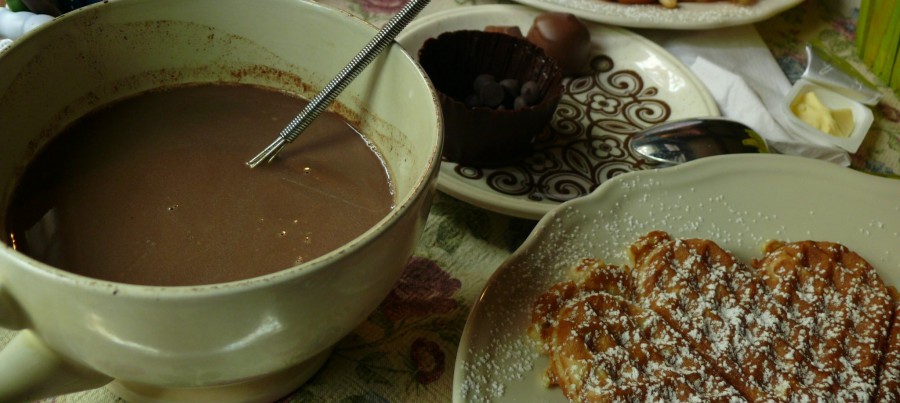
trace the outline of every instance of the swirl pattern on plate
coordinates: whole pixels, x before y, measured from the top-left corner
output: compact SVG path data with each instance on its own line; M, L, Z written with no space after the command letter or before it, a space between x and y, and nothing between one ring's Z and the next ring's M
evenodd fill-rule
M536 142L534 152L517 164L496 168L479 168L457 165L454 169L455 175L472 180L484 180L491 189L505 195L526 196L529 200L563 202L588 194L607 179L622 173L654 166L640 158L629 149L630 136L640 130L668 120L672 113L670 105L659 98L659 90L647 84L638 72L626 69L616 70L614 61L607 55L597 55L592 60L593 75L564 79L563 97L550 124Z

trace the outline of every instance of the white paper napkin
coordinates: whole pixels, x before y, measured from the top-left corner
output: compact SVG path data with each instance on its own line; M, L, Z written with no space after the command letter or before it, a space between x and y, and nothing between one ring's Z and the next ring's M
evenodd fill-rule
M13 12L7 6L0 6L0 38L16 39L27 32L53 20L53 16L41 14L36 14L26 11Z
M752 25L739 26L712 30L688 31L667 31L645 30L638 32L662 46L692 69L701 81L705 84L716 101L723 116L743 123L752 128L765 138L772 149L780 153L803 156L824 160L846 166L851 162L847 152L830 144L817 144L786 131L787 123L780 110L791 85L760 36Z

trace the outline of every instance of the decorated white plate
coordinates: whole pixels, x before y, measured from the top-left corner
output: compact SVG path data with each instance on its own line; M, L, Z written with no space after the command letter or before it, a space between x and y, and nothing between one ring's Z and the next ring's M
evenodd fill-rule
M778 14L801 3L803 0L757 0L756 4L745 6L734 4L728 1L702 2L679 2L677 8L670 9L654 4L640 5L619 3L603 0L515 0L521 3L545 10L568 12L585 19L597 22L628 27L691 30L716 28L754 23Z
M623 172L645 169L647 164L633 153L628 146L630 135L639 130L662 122L700 116L719 116L718 108L705 87L681 62L661 47L643 37L621 28L588 23L592 38L594 74L564 81L564 95L548 129L532 155L513 165L488 169L480 169L445 161L440 168L438 190L469 203L499 213L536 220L561 203L588 194L602 182ZM522 6L488 5L459 8L432 14L412 23L397 40L414 56L425 41L444 32L468 29L482 30L488 25L517 26L526 34L534 19L541 11Z
M839 242L854 250L871 263L889 285L900 286L900 189L896 180L868 175L829 163L798 157L768 154L737 154L701 159L676 167L627 173L608 180L590 195L561 205L542 219L522 246L494 273L469 316L458 350L454 376L454 401L522 401L565 402L559 389L544 388L539 380L548 360L538 354L526 332L530 322L530 307L535 297L563 278L570 267L584 257L597 257L611 264L627 264L626 246L651 230L664 230L677 237L701 237L714 241L746 262L761 255L761 247L768 240L798 241L808 239Z

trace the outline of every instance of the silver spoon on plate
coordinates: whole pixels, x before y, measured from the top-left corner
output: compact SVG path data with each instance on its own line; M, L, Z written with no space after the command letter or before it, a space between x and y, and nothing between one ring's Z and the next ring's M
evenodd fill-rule
M672 165L678 164L708 156L738 153L768 153L768 148L765 140L749 127L739 122L727 119L711 118L693 118L663 123L640 131L632 137L629 144L634 152L651 161Z

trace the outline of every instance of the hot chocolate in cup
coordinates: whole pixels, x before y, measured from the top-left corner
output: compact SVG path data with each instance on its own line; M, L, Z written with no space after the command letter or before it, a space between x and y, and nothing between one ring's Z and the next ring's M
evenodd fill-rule
M65 271L14 249L8 240L0 245L0 326L20 332L0 353L0 401L28 400L106 385L129 401L147 398L192 401L267 401L283 396L304 382L325 362L332 346L367 317L390 290L404 268L421 233L432 198L442 142L440 108L430 83L413 59L396 45L373 62L338 98L334 110L356 126L382 157L393 188L393 208L370 228L326 254L276 272L238 280L195 285L142 285L105 280ZM70 12L21 38L0 55L0 205L0 228L8 228L11 199L27 166L53 137L88 113L112 102L155 89L200 83L251 84L311 98L375 35L376 29L344 12L301 0L268 0L265 6L243 0L111 0ZM252 148L233 164L240 166L260 149ZM263 148L277 133L258 145ZM193 153L213 152L199 147Z

